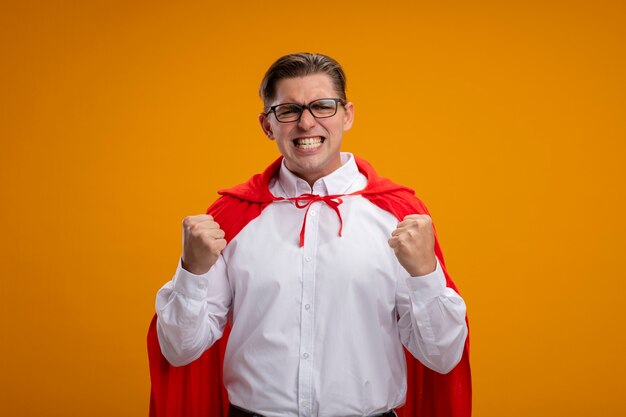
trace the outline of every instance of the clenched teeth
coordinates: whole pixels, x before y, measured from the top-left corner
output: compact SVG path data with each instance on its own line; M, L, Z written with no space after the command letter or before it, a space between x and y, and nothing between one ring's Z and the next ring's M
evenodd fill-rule
M302 138L296 139L293 141L296 147L300 148L301 149L313 149L318 147L322 145L323 139L322 137L311 137L307 138Z

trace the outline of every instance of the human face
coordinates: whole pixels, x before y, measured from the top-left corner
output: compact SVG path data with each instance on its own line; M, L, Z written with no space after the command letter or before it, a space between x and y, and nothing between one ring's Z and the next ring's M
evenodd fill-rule
M259 120L262 128L267 136L276 141L279 151L283 155L286 166L289 170L312 185L316 180L333 172L341 166L340 149L343 132L351 128L354 116L353 103L347 103L342 106L339 102L337 113L329 118L315 118L308 110L304 110L299 121L283 123L278 122L273 113L260 115ZM328 75L320 73L303 77L287 78L278 81L276 85L276 97L272 104L291 103L307 104L318 99L339 97L333 86L331 79Z

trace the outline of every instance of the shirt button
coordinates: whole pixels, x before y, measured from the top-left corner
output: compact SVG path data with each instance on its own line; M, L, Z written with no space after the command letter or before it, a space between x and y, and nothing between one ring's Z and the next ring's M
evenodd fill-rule
M308 353L304 353L303 356L304 359L308 359L309 358L309 354Z
M311 262L312 258L309 256L305 256L305 261L307 262Z
M309 401L305 400L304 399L301 403L303 407L309 407Z
M309 215L313 217L316 216L316 211L314 210L310 210L309 213Z
M310 304L307 304L303 307L305 307L305 310L309 310L310 308Z

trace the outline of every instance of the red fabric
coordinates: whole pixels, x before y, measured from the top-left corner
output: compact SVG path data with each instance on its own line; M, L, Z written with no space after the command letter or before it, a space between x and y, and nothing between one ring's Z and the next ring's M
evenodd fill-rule
M222 338L195 361L183 367L172 367L160 351L156 330L156 316L153 317L148 334L148 351L151 382L150 417L226 417L228 410L228 397L222 382L222 364L228 333L227 328ZM405 405L396 410L399 417L471 417L471 376L469 358L469 335L460 362L449 374L442 375L427 368L407 352L407 396ZM207 213L211 214L225 232L227 241L233 239L241 229L260 214L264 208L276 199L270 192L268 185L270 180L280 168L282 157L275 161L261 174L257 174L245 183L229 189L218 191L222 196L208 208ZM410 214L428 214L425 205L415 197L413 190L395 184L389 180L378 176L370 164L356 157L357 168L368 178L368 185L359 194L368 199L374 204L391 213L399 220ZM445 274L447 286L457 290L446 269L442 251L436 238L435 251Z

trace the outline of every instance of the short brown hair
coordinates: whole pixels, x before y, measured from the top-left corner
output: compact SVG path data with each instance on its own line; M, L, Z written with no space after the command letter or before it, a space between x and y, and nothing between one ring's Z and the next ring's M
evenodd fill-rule
M259 90L259 94L264 103L265 111L268 111L271 103L275 98L277 82L285 78L303 77L320 73L327 74L331 79L334 87L340 98L347 102L345 90L346 88L346 76L340 64L332 58L322 54L302 53L296 53L283 56L273 63L267 71L261 83Z

